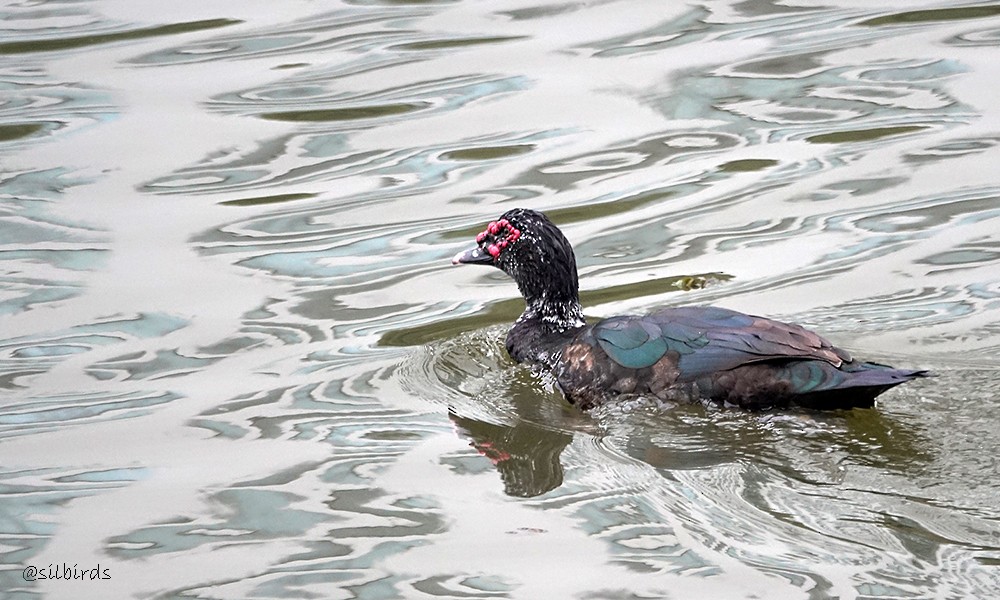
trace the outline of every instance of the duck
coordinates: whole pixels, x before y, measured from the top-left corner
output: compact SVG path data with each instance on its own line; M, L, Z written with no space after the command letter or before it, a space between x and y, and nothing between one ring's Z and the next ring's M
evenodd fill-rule
M930 374L927 370L903 369L853 359L849 353L802 326L715 306L684 306L659 309L648 314L613 316L588 324L579 300L579 279L573 247L561 231L543 212L522 208L507 210L475 237L475 245L454 255L452 265L480 265L498 268L514 280L526 305L505 336L506 351L514 361L549 371L566 400L583 411L625 398L646 398L668 406L696 402L756 410L795 406L823 410L873 407L876 397L892 387Z

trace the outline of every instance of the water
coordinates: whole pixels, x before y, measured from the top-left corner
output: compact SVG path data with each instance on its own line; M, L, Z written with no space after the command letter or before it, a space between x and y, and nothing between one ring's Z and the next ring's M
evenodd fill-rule
M995 169L1000 148L1000 6L910 2L904 12L853 2L384 2L176 2L160 4L96 1L5 3L0 48L0 584L9 598L750 598L996 598L1000 579L1000 184ZM521 306L514 285L498 273L448 263L485 223L513 205L546 210L576 245L587 314L594 317L667 305L707 302L804 323L860 356L940 374L884 394L877 409L825 414L796 411L758 414L690 407L664 412L610 408L584 415L565 404L545 377L510 363L500 340ZM85 579L24 581L28 565Z

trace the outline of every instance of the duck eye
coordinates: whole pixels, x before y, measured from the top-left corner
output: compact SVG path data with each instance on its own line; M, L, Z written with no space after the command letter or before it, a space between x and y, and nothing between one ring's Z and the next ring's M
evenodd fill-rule
M477 235L476 240L477 244L484 247L486 251L495 259L499 258L500 253L521 236L521 232L504 218L499 220L490 222L485 230Z

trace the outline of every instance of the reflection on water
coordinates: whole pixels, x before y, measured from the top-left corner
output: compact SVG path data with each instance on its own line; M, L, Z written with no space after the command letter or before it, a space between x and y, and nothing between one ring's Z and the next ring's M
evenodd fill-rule
M470 439L472 446L495 465L504 483L504 490L507 495L517 497L535 497L558 488L563 482L563 470L560 458L561 453L572 440L572 434L556 430L550 430L526 421L522 421L512 426L494 424L450 413L450 418L460 429L460 433Z
M1 585L12 597L719 598L991 598L1000 586L998 487L1000 305L997 74L1000 14L996 6L933 2L898 10L841 3L547 3L355 2L331 4L173 3L165 10L92 2L15 4L0 8L0 417ZM546 376L510 362L501 339L522 305L513 284L498 272L451 270L448 259L493 217L514 205L546 210L575 243L589 317L684 303L711 303L802 322L863 357L939 372L939 377L891 391L874 411L754 413L685 406L664 412L637 404L582 414L565 403ZM65 563L110 569L105 581L24 581L22 568Z

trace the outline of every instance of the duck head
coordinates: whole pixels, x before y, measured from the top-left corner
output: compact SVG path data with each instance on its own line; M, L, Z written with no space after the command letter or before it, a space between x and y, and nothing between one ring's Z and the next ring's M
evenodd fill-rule
M508 274L516 283L527 305L524 317L538 315L562 329L579 326L583 321L579 301L577 268L572 246L560 230L542 212L526 209L512 209L490 223L476 238L476 246L455 255L452 264L472 264L493 266Z

